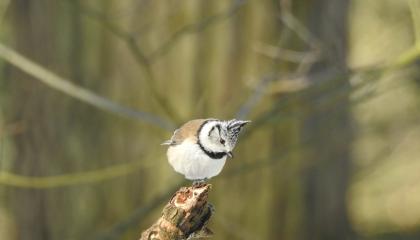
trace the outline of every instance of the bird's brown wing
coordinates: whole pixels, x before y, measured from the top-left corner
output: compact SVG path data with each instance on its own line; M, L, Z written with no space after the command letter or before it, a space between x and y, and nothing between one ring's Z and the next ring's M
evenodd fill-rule
M170 146L181 144L185 139L192 138L197 138L197 132L198 130L205 120L206 119L195 119L197 120L193 120L189 121L180 127L179 129L175 130L173 135L170 140L166 141L161 145L172 145Z

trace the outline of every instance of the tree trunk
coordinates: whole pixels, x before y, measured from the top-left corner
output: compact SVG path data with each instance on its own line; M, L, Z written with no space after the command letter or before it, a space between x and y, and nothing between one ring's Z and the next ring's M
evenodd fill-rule
M322 0L312 4L308 3L308 7L311 11L307 20L310 32L321 42L324 55L320 62L314 65L309 73L309 79L313 84L317 84L321 81L333 82L333 86L342 85L340 88L327 86L320 91L316 90L309 94L309 99L315 99L308 104L310 113L303 121L302 139L309 145L309 156L304 161L315 163L306 172L304 179L305 223L305 239L346 239L342 236L350 237L351 231L348 216L346 201L346 196L349 185L349 179L351 168L351 144L352 136L349 99L349 92L347 87L349 83L346 77L347 67L346 61L347 55L347 19L349 1ZM336 99L332 107L319 107L319 100L325 95L340 92L344 88L344 95ZM331 76L326 79L311 77L328 71L333 68L337 69L337 75Z
M14 137L16 152L13 171L30 176L38 176L43 174L48 165L52 167L54 163L49 161L53 155L54 144L52 140L53 134L47 125L51 120L47 120L48 112L45 103L50 101L54 102L47 89L35 81L27 80L28 76L15 70L12 74L14 81L11 85L14 92L13 113L15 120L23 120L26 131ZM51 30L51 24L54 20L52 9L55 4L51 2L36 2L28 0L16 0L11 3L15 29L16 49L20 52L40 63L47 66L54 62L51 56L54 51L53 40L53 34ZM50 209L47 205L47 195L45 191L32 189L17 189L12 192L12 204L20 240L46 240L51 239L48 227L48 216Z

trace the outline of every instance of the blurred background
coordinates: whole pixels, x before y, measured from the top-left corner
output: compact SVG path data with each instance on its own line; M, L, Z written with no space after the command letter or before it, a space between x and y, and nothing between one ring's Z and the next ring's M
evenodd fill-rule
M160 216L161 209L177 188L188 183L171 169L166 159L166 149L159 144L169 138L176 127L190 119L211 117L223 119L239 118L253 120L241 136L235 151L236 158L228 161L222 174L210 181L213 185L210 200L217 209L209 227L216 233L214 239L256 240L275 239L420 239L420 0L322 0L318 1L266 0L157 0L0 0L0 240L137 239L142 231Z

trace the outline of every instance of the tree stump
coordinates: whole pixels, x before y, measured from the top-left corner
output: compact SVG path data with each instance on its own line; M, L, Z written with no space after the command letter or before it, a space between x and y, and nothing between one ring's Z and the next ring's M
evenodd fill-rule
M207 201L208 197L208 193L211 187L211 184L201 184L188 187L182 187L174 194L163 210L162 215L154 224L142 233L140 240L170 240L193 239L207 238L213 235L211 231L207 228L207 224L213 212L213 208Z

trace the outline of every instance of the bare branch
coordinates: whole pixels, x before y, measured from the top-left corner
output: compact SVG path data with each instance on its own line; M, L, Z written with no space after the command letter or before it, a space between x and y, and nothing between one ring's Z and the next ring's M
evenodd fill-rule
M54 89L62 92L67 95L98 108L121 116L141 121L169 131L173 130L175 124L150 113L138 111L123 106L108 99L79 86L74 84L69 80L61 77L28 59L11 49L0 43L0 57L11 64L30 75L41 82Z
M241 106L237 112L235 116L238 119L244 119L249 115L252 110L260 101L263 97L267 88L272 80L274 80L275 76L271 75L263 77L255 88L253 92Z
M287 10L283 10L280 15L280 18L283 23L290 29L294 31L302 40L314 49L318 49L318 50L322 49L322 43L298 20L291 12Z
M17 188L36 189L46 189L64 187L102 182L106 180L129 175L137 172L142 169L146 169L152 166L152 164L145 164L144 161L137 161L119 164L103 168L89 171L70 173L52 176L26 176L4 171L0 171L0 185ZM1 142L1 135L0 140ZM1 161L1 154L0 159Z
M160 57L166 54L184 35L201 32L205 30L210 26L218 22L220 22L232 16L237 13L240 8L246 3L246 0L233 0L232 5L224 12L218 13L208 17L204 19L199 22L184 26L180 29L171 35L171 37L163 44L153 52L150 56L150 61L154 61Z
M257 44L254 49L257 53L263 54L263 55L271 58L283 60L295 63L300 63L307 60L304 59L308 58L313 59L317 58L319 52L315 51L303 52L280 48L280 47L273 46L266 44Z

